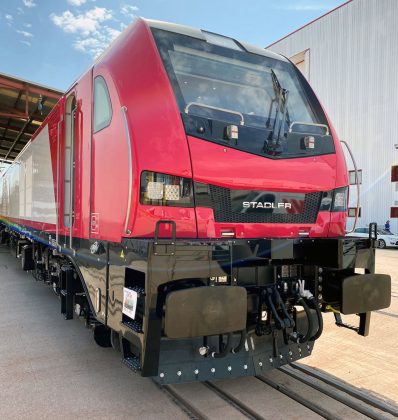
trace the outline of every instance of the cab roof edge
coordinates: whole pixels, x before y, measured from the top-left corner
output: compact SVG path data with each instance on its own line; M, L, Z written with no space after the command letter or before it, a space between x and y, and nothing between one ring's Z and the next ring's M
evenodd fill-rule
M147 24L152 28L160 29L185 35L202 40L207 41L207 39L202 30L183 25L167 22L156 20L144 19ZM272 58L287 62L288 60L284 57L278 54L268 50L243 42L222 34L216 34L231 39L236 42L246 50L247 52ZM205 31L208 32L213 32L211 31Z

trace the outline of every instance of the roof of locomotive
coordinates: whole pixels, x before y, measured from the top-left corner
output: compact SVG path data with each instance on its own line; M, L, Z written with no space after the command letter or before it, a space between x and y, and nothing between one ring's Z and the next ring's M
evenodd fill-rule
M188 36L209 42L206 37L206 33L212 33L211 32L187 26L163 21L153 20L140 17L133 22L118 36L111 43L96 59L90 66L87 71L101 62L108 53L112 51L114 46L126 35L130 32L135 25L144 23L146 25L150 28L155 28ZM213 33L214 34L232 40L240 46L246 52L255 54L287 62L290 61L283 56L274 52L249 44L221 34ZM66 95L80 79L81 76L70 85L66 91Z
M205 34L203 30L187 26L168 22L139 18L146 22L151 28L155 28L188 36L203 40L204 41L208 41ZM215 34L223 37L228 38L234 41L239 45L247 52L284 61L288 61L286 58L278 54L260 47L255 46L235 39L221 34L215 33ZM209 31L205 32L213 33Z

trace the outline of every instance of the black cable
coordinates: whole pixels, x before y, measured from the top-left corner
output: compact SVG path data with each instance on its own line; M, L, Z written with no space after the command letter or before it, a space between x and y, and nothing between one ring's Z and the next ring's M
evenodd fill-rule
M215 352L212 353L212 357L215 358L222 358L224 357L230 352L232 344L232 333L229 333L227 336L227 341L225 347L217 353Z
M306 302L304 298L300 297L299 297L297 301L297 304L301 305L303 307L307 317L308 322L308 326L306 334L298 339L298 342L301 343L307 342L310 338L313 326L311 314L310 309Z
M245 329L241 331L241 335L240 340L237 347L233 348L231 350L233 354L240 352L243 347L246 340L246 329Z
M312 341L313 341L319 338L321 335L323 331L323 321L322 314L318 305L314 297L313 296L310 300L311 303L316 312L318 321L318 331L309 339Z
M295 324L294 321L288 312L286 307L283 302L279 293L276 289L274 289L274 293L276 298L276 301L280 306L285 317L284 321L286 327L291 327L293 328Z
M266 296L268 305L275 319L275 323L279 324L279 327L277 324L277 328L280 329L284 328L285 326L284 320L282 320L277 312L271 297L271 291L267 290L267 294Z

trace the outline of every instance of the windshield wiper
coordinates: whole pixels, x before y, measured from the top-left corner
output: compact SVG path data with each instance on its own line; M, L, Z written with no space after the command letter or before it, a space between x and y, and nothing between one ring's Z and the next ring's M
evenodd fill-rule
M266 126L269 128L274 102L277 102L275 113L273 127L269 137L264 146L264 151L270 153L276 154L277 153L281 153L280 146L280 137L285 135L285 122L290 120L290 119L287 107L288 97L289 91L282 87L274 71L271 68L271 75L275 96L271 102ZM280 116L282 112L283 107L283 114L281 119Z

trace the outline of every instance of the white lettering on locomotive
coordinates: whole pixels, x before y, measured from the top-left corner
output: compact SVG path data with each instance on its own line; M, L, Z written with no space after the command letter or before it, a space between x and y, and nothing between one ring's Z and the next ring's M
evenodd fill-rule
M284 203L278 202L280 203L268 202L257 202L254 201L250 202L243 202L243 208L256 208L273 209L280 208L291 209L292 207L291 203Z

